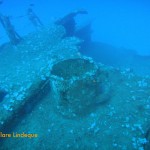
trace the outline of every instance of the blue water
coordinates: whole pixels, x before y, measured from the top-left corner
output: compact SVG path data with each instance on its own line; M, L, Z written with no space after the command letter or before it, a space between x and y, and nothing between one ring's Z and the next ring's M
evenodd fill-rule
M79 17L78 24L80 22L84 24L87 20L92 20L93 35L93 40L97 40L106 43L119 47L136 50L139 54L144 55L150 55L150 27L149 29L150 23L150 8L149 10L150 5L149 1L145 0L144 1L140 0L123 1L115 0L116 1L108 0L104 1L100 0L92 0L94 1L86 0L81 0L83 1L78 0L74 1L65 0L49 0L45 1L41 0L35 1L37 0L21 0L23 1L18 0L14 1L8 0L4 0L3 4L0 7L0 11L5 14L12 16L12 20L14 25L20 34L23 35L35 29L31 26L26 17L18 18L18 16L26 15L26 11L30 3L35 3L34 9L37 14L45 24L48 24L57 18L61 17L66 14L76 9L83 8L87 9L89 13L87 17ZM5 34L2 28L0 26L0 30L2 34L1 40L6 39Z

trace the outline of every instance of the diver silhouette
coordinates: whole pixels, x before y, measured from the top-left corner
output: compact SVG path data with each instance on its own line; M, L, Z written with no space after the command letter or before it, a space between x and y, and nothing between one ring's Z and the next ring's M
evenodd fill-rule
M89 13L85 10L78 10L73 12L72 12L68 14L62 18L56 21L55 22L56 25L61 25L65 28L66 32L65 36L74 36L76 30L76 26L75 17L80 14L87 14Z
M0 21L7 34L9 38L11 43L14 45L18 44L21 40L22 39L20 35L16 32L12 24L11 23L9 16L3 16L1 13L0 15Z
M37 29L43 27L43 24L39 18L34 12L31 7L32 6L34 5L32 4L30 4L30 6L27 11L27 14L28 18L30 21Z
M74 36L82 40L81 44L80 45L80 51L85 51L85 49L87 49L92 42L91 41L91 37L92 31L91 27L92 23L91 21L89 22L85 25L77 29L76 24L76 22L75 17L80 14L87 14L89 13L85 10L79 10L72 12L68 14L62 18L56 21L55 22L56 25L62 25L65 29L66 33L65 33L64 37L67 37Z

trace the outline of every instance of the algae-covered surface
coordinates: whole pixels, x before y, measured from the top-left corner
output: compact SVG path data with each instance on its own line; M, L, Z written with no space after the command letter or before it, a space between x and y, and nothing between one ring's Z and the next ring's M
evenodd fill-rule
M61 27L54 26L49 29L44 29L41 31L35 33L31 33L29 36L25 37L23 41L17 46L7 45L2 48L0 54L1 59L0 60L0 88L4 90L8 93L5 98L1 103L0 111L1 113L0 117L1 127L6 122L8 118L11 118L12 114L22 105L26 102L26 98L31 96L35 88L37 91L38 86L42 81L46 81L50 74L50 70L52 66L52 64L64 59L78 57L77 49L76 45L80 42L75 38L62 38L65 30Z
M4 150L11 149L19 150L22 149L27 149L60 150L64 150L68 149L73 150L79 149L80 150L127 150L138 149L136 150L148 149L147 143L149 142L146 135L150 127L150 79L148 76L144 77L137 76L129 70L120 71L120 70L100 64L96 64L100 69L105 71L107 80L111 86L111 97L106 101L102 103L96 103L91 110L87 110L84 115L79 115L76 117L68 118L57 112L55 105L55 100L51 92L52 90L50 85L51 79L50 71L52 66L59 61L72 58L82 57L78 51L79 40L73 37L67 38L63 38L64 31L62 27L53 27L36 33L33 33L25 38L19 45L14 47L7 45L0 53L0 73L0 87L8 92L8 93L4 99L0 103L0 139L1 144L0 149ZM2 137L2 134L10 134L11 137ZM17 134L22 134L22 137L17 136ZM28 138L24 135L28 133Z

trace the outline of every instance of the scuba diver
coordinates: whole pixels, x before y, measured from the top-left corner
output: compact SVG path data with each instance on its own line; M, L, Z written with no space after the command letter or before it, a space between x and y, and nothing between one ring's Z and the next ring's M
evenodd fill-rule
M22 39L20 35L16 32L12 24L11 25L10 17L8 16L3 16L1 13L0 16L0 21L8 36L10 40L10 42L14 45L18 44L21 40Z
M33 25L38 29L38 28L43 27L43 24L39 18L34 12L31 7L34 5L32 4L30 4L30 6L27 11L27 14L28 18Z
M65 28L66 32L66 35L64 36L74 36L76 30L76 26L75 17L80 14L87 14L89 13L85 10L77 10L77 11L67 14L67 15L60 19L55 22L56 25L61 25Z
M84 26L79 28L80 29L77 29L76 24L76 22L75 17L80 14L87 14L89 13L85 10L78 10L73 12L72 12L68 14L62 18L56 21L55 22L56 25L62 25L65 29L66 32L64 37L75 36L82 40L82 43L80 45L80 51L85 51L89 46L91 43L91 37L92 31L91 27L92 23L90 22L89 22L85 25Z

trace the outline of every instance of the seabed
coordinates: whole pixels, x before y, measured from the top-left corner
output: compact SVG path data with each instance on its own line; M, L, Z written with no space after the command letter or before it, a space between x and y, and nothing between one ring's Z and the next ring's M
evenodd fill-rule
M63 38L65 30L60 26L53 26L31 34L25 37L23 41L16 46L13 46L8 44L4 46L0 52L0 87L8 93L0 103L0 135L5 134L11 134L15 133L20 134L37 134L37 137L0 138L1 144L0 150L13 149L17 150L24 149L61 150L78 150L114 150L118 149L123 150L136 150L149 149L149 144L150 138L149 134L150 126L150 80L149 76L141 77L128 70L121 71L121 70L98 63L96 65L107 72L107 79L112 87L111 96L106 102L93 105L93 109L84 113L84 115L79 115L76 117L67 117L60 114L54 107L54 99L51 92L52 90L50 85L51 75L50 71L53 65L63 60L79 58L86 58L79 53L79 48L80 40L74 37Z

